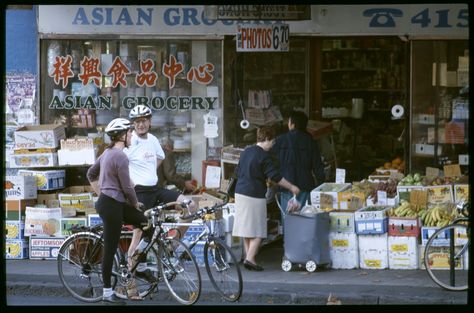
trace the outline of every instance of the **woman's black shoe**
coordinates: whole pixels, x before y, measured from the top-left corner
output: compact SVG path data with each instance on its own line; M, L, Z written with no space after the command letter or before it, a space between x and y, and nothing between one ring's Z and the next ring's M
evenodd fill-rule
M264 270L263 267L262 267L258 265L253 263L246 260L245 259L243 263L245 268L252 271L262 271Z

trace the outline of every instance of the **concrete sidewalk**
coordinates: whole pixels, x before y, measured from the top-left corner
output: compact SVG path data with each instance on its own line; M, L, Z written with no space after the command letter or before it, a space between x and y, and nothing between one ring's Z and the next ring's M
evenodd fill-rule
M242 299L245 303L264 304L292 304L325 305L330 294L340 300L342 304L467 304L468 292L452 292L446 291L436 285L424 270L365 270L361 269L343 270L336 269L318 270L312 273L307 272L304 268L285 272L281 268L281 258L283 254L282 241L277 241L262 248L258 256L258 260L265 270L261 272L249 271L242 267L244 286ZM46 294L70 296L64 289L58 277L56 261L46 260L6 260L6 286L7 294ZM203 288L201 299L218 297L210 285L204 268L202 268Z

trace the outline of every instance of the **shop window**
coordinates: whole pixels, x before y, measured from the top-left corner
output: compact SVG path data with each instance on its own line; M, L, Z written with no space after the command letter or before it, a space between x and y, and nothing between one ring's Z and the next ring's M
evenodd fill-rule
M203 116L211 111L220 119L222 114L219 108L219 95L221 91L221 53L222 47L220 41L178 40L49 40L41 40L41 124L61 123L66 126L66 137L81 136L93 137L97 144L108 140L108 136L103 135L103 129L112 119L120 117L128 118L129 111L137 104L149 105L153 112L151 133L159 138L168 137L173 138L175 152L178 152L177 167L179 173L191 176L193 150L198 153L197 157L203 161L207 156L207 142L203 130ZM221 146L219 141L213 145Z

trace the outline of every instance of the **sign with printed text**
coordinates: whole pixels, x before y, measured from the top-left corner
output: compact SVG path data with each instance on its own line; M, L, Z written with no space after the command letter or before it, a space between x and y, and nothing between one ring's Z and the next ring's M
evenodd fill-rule
M236 46L237 52L277 52L275 51L285 52L289 51L290 35L288 24L278 23L270 25L248 24L241 24L237 25Z
M38 33L43 34L104 34L175 35L210 35L214 36L235 35L235 25L242 23L239 19L214 20L206 16L206 7L202 5L102 5L38 5ZM417 4L315 5L310 5L310 19L288 21L294 34L309 34L332 35L336 34L379 35L440 35L469 36L469 12L467 3L449 3L427 4ZM271 24L276 22L271 20L260 20L256 18L254 23ZM272 13L274 18L279 17Z
M410 193L410 204L416 206L422 207L426 207L428 198L428 192L425 190L412 190Z
M427 177L434 178L439 176L439 169L437 168L430 167L426 167L425 174Z
M444 171L444 176L447 177L458 177L462 176L459 164L454 164L452 165L446 165L443 167Z
M344 184L345 182L346 170L344 169L336 168L336 174L335 183L340 184Z
M386 191L378 190L377 193L377 204L380 205L387 205L387 193Z
M426 187L426 189L428 193L428 203L431 204L436 204L453 202L454 198L452 187L451 185L439 185L435 186L430 186Z

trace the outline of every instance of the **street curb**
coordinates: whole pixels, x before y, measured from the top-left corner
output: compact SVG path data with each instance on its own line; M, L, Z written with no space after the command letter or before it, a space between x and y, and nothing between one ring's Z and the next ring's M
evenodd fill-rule
M257 290L253 293L246 293L244 289L241 299L245 299L245 304L274 305L326 305L328 300L329 293L320 291L300 293L288 292L275 292L261 291ZM457 301L453 298L442 299L430 297L408 296L399 297L393 296L380 296L366 295L353 292L349 293L343 293L333 294L342 305L394 305L404 304L408 305L413 304L465 304L465 302ZM22 295L26 294L34 296L51 296L72 297L69 293L61 284L48 282L35 283L29 282L6 282L6 295ZM219 294L213 289L203 288L198 302L216 302L216 299L220 299ZM159 292L153 295L154 301L172 301L174 300L164 285L159 287ZM233 304L222 300L222 305L231 305Z

